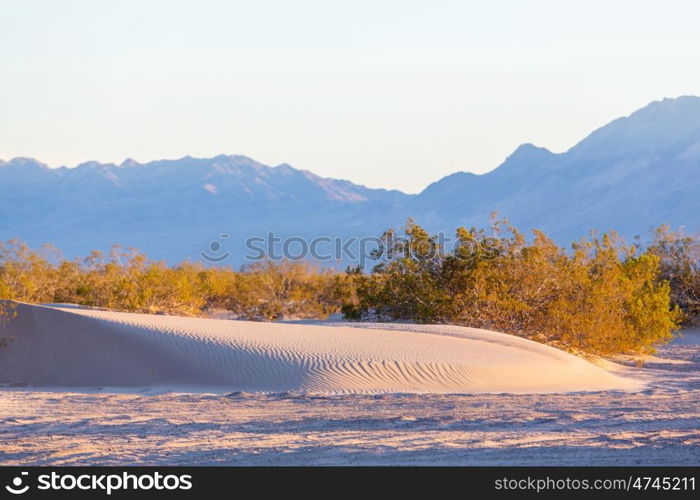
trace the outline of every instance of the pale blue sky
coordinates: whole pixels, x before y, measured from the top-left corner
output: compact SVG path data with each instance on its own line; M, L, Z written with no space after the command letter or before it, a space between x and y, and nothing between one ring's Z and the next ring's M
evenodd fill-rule
M457 170L483 172L496 167L519 143L530 142L558 151L566 150L594 128L659 98L700 93L700 2L627 0L412 1L145 1L0 0L0 159L30 155L53 166L72 165L89 160L120 162L129 155L139 161L192 155L243 154L272 165L284 162L327 176L345 178L374 187L395 187L414 193L440 177Z

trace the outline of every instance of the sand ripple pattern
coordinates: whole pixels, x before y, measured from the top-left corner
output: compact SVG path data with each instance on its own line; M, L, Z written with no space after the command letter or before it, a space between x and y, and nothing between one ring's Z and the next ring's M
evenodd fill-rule
M13 342L0 352L0 383L109 390L156 388L186 392L227 392L376 393L395 392L418 393L537 393L639 389L639 382L619 377L586 361L554 348L501 333L453 326L311 324L264 323L136 314L19 304L17 317L0 328L0 337L13 337Z

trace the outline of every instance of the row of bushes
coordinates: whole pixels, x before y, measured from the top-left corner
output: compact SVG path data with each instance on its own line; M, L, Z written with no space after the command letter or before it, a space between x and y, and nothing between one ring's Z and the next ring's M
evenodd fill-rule
M457 229L457 245L448 251L437 238L409 220L401 237L390 231L383 236L384 245L374 255L378 263L370 273L354 268L342 273L301 262L261 262L236 270L185 263L172 267L149 259L135 250L114 247L108 256L96 251L84 259L66 260L51 246L33 250L17 240L0 245L0 298L36 303L64 302L131 312L209 315L220 308L244 319L323 318L342 309L346 319L383 320L449 323L502 331L584 353L651 352L656 344L669 340L678 324L700 314L700 247L697 240L664 227L658 228L652 245L642 251L625 243L614 234L595 235L577 242L568 252L543 234L535 230L532 242L505 221L495 221L492 231Z
M641 253L611 233L580 240L568 253L538 230L530 243L522 234L506 223L495 223L495 235L488 235L483 231L459 229L457 233L458 246L451 253L440 249L437 237L430 235L418 225L409 222L402 241L384 235L395 258L379 264L371 275L357 275L355 284L357 301L344 307L345 316L359 319L400 320L457 324L501 331L556 345L573 351L606 355L623 352L652 352L655 345L670 340L682 317L680 308L672 304L669 281L662 276L662 258L650 249Z
M671 303L683 310L683 323L690 324L700 321L700 238L690 236L681 231L673 231L665 225L658 228L655 232L653 242L647 250L650 253L659 257L659 279L668 281L671 291Z
M56 249L46 245L35 251L16 239L4 244L0 242L0 298L36 303L71 303L120 311L204 316L217 309L227 309L233 316L249 319L272 320L286 318L321 318L339 310L342 299L337 295L343 275L302 262L276 262L266 261L248 266L238 272L228 268L208 268L198 263L184 263L171 267L162 262L149 260L138 251L114 246L107 256L95 250L85 259L64 260Z

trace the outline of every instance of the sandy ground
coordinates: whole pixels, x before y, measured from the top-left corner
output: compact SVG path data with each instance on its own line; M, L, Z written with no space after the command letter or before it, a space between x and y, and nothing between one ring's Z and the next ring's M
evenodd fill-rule
M608 391L562 394L488 394L458 395L436 394L333 395L269 394L101 394L30 391L18 387L0 389L0 464L74 465L89 464L120 465L134 464L185 465L359 465L700 465L700 337L696 334L663 348L644 368L628 367L624 374L647 381L647 388L637 392Z
M152 315L16 304L16 315L0 329L0 336L12 340L0 352L0 381L37 387L52 387L123 391L145 388L178 392L201 392L224 393L237 391L261 393L299 392L332 394L347 393L532 393L638 389L641 385L633 379L617 375L561 350L521 338L492 331L444 325L266 323Z

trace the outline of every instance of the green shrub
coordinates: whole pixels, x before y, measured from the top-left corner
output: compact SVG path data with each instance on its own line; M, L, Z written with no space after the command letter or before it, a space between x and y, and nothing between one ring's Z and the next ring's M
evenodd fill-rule
M671 303L683 310L683 322L690 323L700 320L700 237L687 236L683 230L673 231L665 224L655 231L654 239L647 252L660 257L659 272L660 278L669 282Z
M534 240L528 244L523 235L504 221L496 222L492 237L480 230L459 228L456 235L460 245L450 253L438 248L437 237L432 237L410 220L404 232L406 236L394 248L396 259L380 263L372 274L361 277L356 284L357 299L343 310L348 319L408 320L419 322L449 323L496 330L556 345L573 351L604 355L627 352L652 352L655 345L668 341L677 326L679 311L670 305L670 290L668 282L659 279L659 257L648 252L637 257L635 247L627 247L614 233L583 239L574 245L573 252L567 252L539 231L534 231ZM418 246L432 251L423 253L408 251Z

